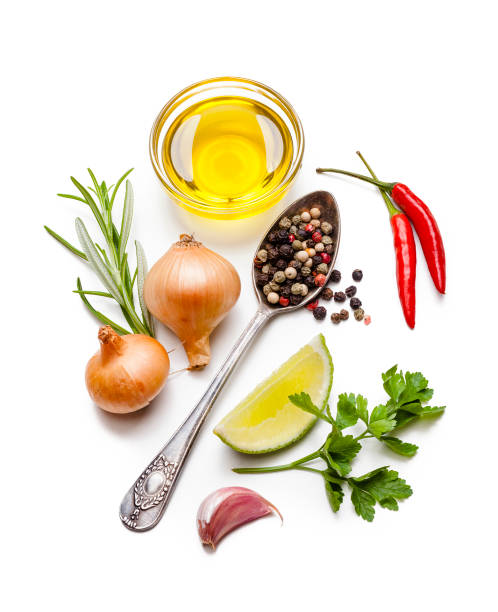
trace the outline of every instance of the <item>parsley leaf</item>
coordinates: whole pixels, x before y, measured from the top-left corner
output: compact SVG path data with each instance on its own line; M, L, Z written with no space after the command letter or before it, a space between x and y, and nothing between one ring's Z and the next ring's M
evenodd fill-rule
M314 415L315 416L329 422L328 418L323 413L312 401L308 393L302 392L299 394L295 394L289 395L289 398L292 403L303 410Z
M370 420L368 425L368 429L374 436L378 438L383 434L392 431L396 425L395 415L394 415L389 407L385 405L378 405L373 410L370 416Z
M351 496L351 500L354 506L356 513L370 523L373 519L375 514L375 499L369 492L361 489L355 485L351 485L352 491Z
M354 425L357 423L358 417L356 410L356 399L355 395L351 393L348 395L344 393L339 395L337 406L336 424L339 429L343 429Z
M335 430L328 436L321 453L322 458L326 461L328 466L337 472L341 476L347 475L351 470L351 462L361 449L361 444L354 439L352 435L343 436L339 431Z
M398 472L394 470L389 470L385 468L369 478L359 481L354 478L349 479L355 482L356 486L361 486L361 488L371 494L376 501L380 502L387 498L403 499L412 496L412 490L405 480L398 477Z
M418 450L418 446L414 444L403 442L399 439L395 437L387 436L382 436L380 439L384 444L394 452L401 455L409 457L414 456Z
M368 402L366 398L361 395L356 395L356 411L359 418L366 424L368 424L368 413L367 406Z
M399 508L398 504L395 498L391 497L387 497L379 502L380 506L382 507L393 511L397 511Z
M433 407L429 406L425 406L427 407L423 407L423 411L420 416L425 417L438 416L444 413L446 407L444 406L435 406Z
M344 494L343 490L341 485L330 481L325 479L325 488L328 500L333 512L337 512L339 509L343 500Z

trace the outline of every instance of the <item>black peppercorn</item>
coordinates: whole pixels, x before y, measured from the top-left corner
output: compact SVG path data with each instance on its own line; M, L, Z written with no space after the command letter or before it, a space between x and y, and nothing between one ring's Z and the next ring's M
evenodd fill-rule
M290 267L294 267L296 270L300 270L302 267L303 266L302 262L296 261L298 260L292 260L289 264Z
M320 297L328 301L332 299L334 294L332 290L329 288L324 288L320 294Z
M317 306L312 312L313 312L313 316L318 320L323 320L326 316L327 312L325 308L321 306Z
M282 229L277 232L277 242L287 242L288 240L288 231L284 229Z
M286 284L287 285L282 286L280 291L280 295L287 298L291 295L290 286Z
M255 277L256 284L258 287L262 287L269 282L269 275L264 273L256 272Z
M331 255L334 251L334 249L333 245L326 245L324 250L327 254Z
M331 282L338 283L336 282L340 282L341 278L341 272L338 270L334 269L331 274L330 278Z
M332 323L336 324L340 323L341 319L341 317L339 313L334 313L331 315L331 319Z
M345 293L348 298L351 298L355 296L357 291L357 289L355 286L351 286L345 289Z
M343 320L347 320L349 317L349 313L347 310L343 309L342 309L339 314L340 314L340 319Z
M292 305L298 305L303 299L303 297L304 296L291 294L289 298L291 306Z
M311 275L304 277L303 281L302 282L310 288L315 289L316 287L315 282L315 278Z
M355 269L352 274L352 277L354 281L358 282L362 280L363 276L363 272L359 269Z
M277 238L276 233L277 232L271 232L267 235L267 239L269 243L273 244L275 243Z
M313 265L313 266L317 266L321 264L322 263L322 259L319 255L315 255L310 259L312 259Z
M269 249L268 250L268 260L273 261L274 261L279 258L279 253L277 249L273 247Z
M268 270L268 274L271 276L273 276L277 270L278 269L274 266L270 265Z
M354 310L355 310L361 307L362 303L358 298L351 298L350 303L350 307Z
M308 232L302 229L299 229L297 233L298 238L302 240L306 239L308 236Z
M293 255L294 252L292 246L289 244L282 244L279 249L280 255L289 259L291 259Z
M283 270L287 267L287 263L284 259L280 259L276 261L275 266L277 269L278 270Z
M346 296L344 292L335 292L334 295L334 300L337 302L342 302L346 301Z

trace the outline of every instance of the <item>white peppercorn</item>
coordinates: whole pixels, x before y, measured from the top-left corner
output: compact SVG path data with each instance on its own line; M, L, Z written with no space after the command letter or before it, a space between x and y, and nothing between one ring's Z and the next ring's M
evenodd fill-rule
M261 272L267 274L268 274L270 269L270 264L266 264L262 267Z
M311 258L315 256L316 255L316 251L315 249L310 247L311 248L307 248L306 251L309 257Z
M269 303L274 304L278 303L280 298L278 294L274 292L270 292L267 296L267 299Z
M260 249L257 254L257 258L262 262L266 262L268 258L268 253L266 249Z
M296 278L297 274L297 272L296 268L292 267L289 267L285 269L284 274L287 279L292 279Z
M291 225L289 229L289 233L293 234L294 235L296 234L298 229L296 225Z
M321 225L321 224L320 220L316 219L312 219L310 222L311 225L316 229L320 227Z
M323 274L327 274L328 270L328 265L324 263L322 263L318 265L316 269L317 273Z
M317 253L323 252L325 247L323 243L321 242L317 243L316 243L314 248Z
M304 263L305 266L311 268L312 268L313 264L313 260L310 258L308 258Z
M291 287L291 293L294 295L301 295L302 290L301 283L294 283Z
M309 212L307 211L303 211L301 214L301 220L306 223L307 223L311 220L311 216Z
M308 254L306 251L302 250L300 251L299 251L295 254L295 258L299 261L303 263L307 261L309 258Z
M331 233L333 228L331 224L329 222L325 221L321 223L321 230L323 234L329 234Z
M276 282L281 284L281 283L285 282L286 278L286 276L284 272L280 270L274 274L273 279Z
M307 285L303 284L301 284L300 287L301 287L301 291L300 293L303 297L307 295L309 290Z
M321 212L319 208L315 207L314 207L310 209L310 214L313 219L317 219L321 216Z

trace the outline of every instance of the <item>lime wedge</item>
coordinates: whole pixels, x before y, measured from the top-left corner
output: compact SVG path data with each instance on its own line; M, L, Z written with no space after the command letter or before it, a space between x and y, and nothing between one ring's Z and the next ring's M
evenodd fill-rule
M319 334L303 347L259 385L230 412L226 415L214 429L214 433L225 443L237 451L245 453L264 453L274 451L290 445L305 435L316 421L316 417L293 405L288 398L289 395L303 391L307 392L315 405L324 409L328 400L333 378L333 363L322 334Z

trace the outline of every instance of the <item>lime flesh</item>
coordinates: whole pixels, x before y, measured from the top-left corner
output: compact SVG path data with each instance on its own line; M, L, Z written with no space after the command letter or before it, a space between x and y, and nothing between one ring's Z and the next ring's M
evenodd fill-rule
M293 405L287 397L294 393L307 392L316 406L324 410L328 399L333 379L333 364L322 333L303 347L259 385L229 413L225 416L215 428L214 433L225 443L241 453L262 453L271 452L292 444L306 434L316 421L316 417Z

